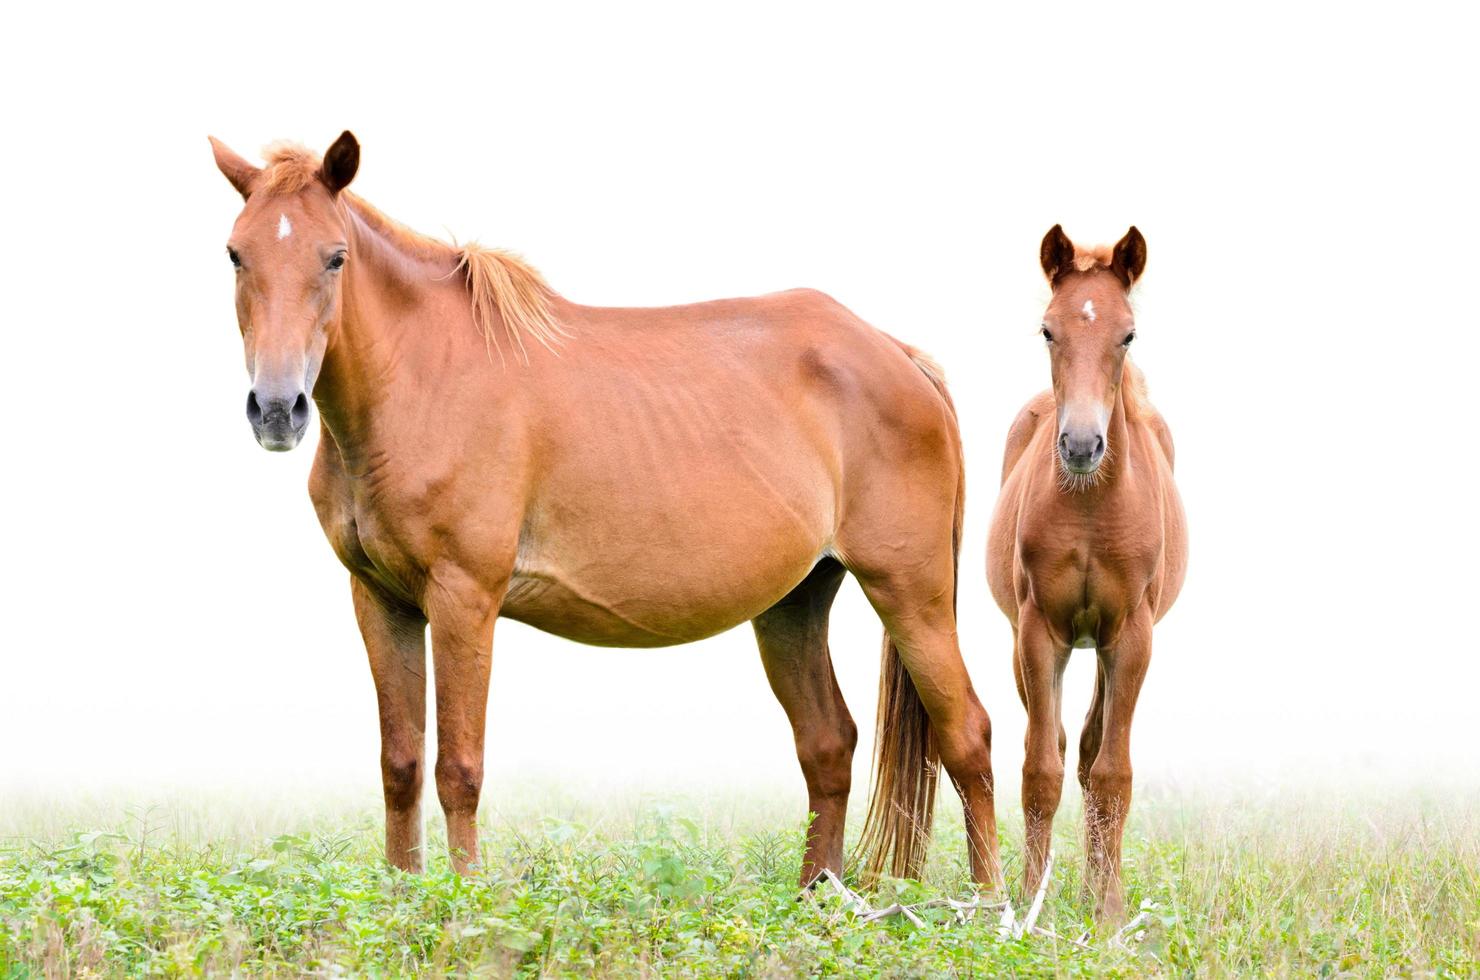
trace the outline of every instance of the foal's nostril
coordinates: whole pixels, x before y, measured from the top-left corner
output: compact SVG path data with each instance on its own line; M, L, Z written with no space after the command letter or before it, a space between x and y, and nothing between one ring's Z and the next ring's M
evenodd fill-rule
M246 408L246 412L250 422L255 426L261 424L263 417L263 413L257 398L255 390L249 392Z
M1105 443L1103 436L1097 436L1095 449L1093 455L1097 457L1103 454Z
M309 406L306 394L300 392L294 402L291 412L291 421L295 430L303 428L307 424L309 417Z

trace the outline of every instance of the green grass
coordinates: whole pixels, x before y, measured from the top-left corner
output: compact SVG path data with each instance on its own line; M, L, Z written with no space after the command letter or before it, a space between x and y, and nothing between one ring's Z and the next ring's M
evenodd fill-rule
M382 866L378 813L333 802L305 812L286 804L214 798L133 810L74 802L57 809L34 797L0 809L0 976L393 974L755 976L838 975L1414 975L1473 976L1480 972L1480 808L1465 794L1377 794L1339 803L1319 797L1162 795L1143 791L1133 812L1125 853L1129 904L1158 903L1143 942L1129 949L1079 950L1038 937L1000 943L991 918L965 925L931 920L918 929L900 918L862 926L834 906L797 900L795 880L804 828L791 809L793 797L584 800L544 792L484 808L485 870L464 880L449 873L437 817L429 820L430 873L409 877ZM872 899L969 896L959 815L949 794L943 799L930 866L922 883L888 881ZM1073 808L1067 805L1058 823L1056 880L1042 919L1062 935L1076 936L1091 925ZM1021 828L1005 795L999 802L1008 872L1016 873Z

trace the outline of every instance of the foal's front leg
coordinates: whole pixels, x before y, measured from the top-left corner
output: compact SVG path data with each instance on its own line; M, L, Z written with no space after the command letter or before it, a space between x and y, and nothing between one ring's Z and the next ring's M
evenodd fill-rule
M1124 901L1121 874L1121 845L1132 792L1132 771L1129 747L1133 715L1151 655L1152 613L1144 604L1128 617L1115 641L1100 652L1104 699L1100 745L1084 782L1086 834L1090 846L1089 867L1091 881L1101 918L1113 920L1123 917Z
M1060 687L1069 649L1055 640L1043 614L1029 602L1020 610L1015 658L1019 690L1028 715L1022 785L1022 802L1025 826L1024 893L1030 897L1040 885L1051 841L1053 820L1061 798L1064 770L1062 727L1060 713Z
M445 814L453 870L463 875L479 863L476 817L483 776L485 721L490 676L492 635L504 589L491 590L466 574L442 571L433 575L428 591L427 612L430 621L435 678L438 748L435 772L439 798Z
M376 686L381 730L381 763L386 813L386 859L392 866L417 873L423 869L421 804L425 742L425 641L426 621L419 613L387 602L354 576L351 580L354 606Z

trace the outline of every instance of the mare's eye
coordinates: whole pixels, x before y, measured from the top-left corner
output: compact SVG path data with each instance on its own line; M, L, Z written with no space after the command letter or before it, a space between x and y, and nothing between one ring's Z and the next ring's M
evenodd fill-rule
M330 259L327 264L327 270L334 271L341 269L345 263L346 257L345 252L336 252Z
M1045 326L1039 331L1047 343L1052 343L1054 338L1050 331Z
M1128 348L1135 339L1136 335L1134 331L1126 336L1121 345Z
M240 270L241 268L241 261L239 253L233 248L228 247L227 250L228 256L234 268Z

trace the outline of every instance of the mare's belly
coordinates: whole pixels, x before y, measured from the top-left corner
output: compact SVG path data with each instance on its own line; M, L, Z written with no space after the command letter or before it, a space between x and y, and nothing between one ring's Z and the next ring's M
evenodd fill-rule
M522 522L513 578L502 613L553 634L600 646L658 646L689 642L727 630L760 614L796 587L832 545L836 527L837 477L829 453L818 450L815 436L790 413L774 408L767 412L743 412L724 422L706 418L686 425L683 416L639 427L630 419L603 442L593 433L582 438L597 449L585 454L566 453L542 473Z
M750 620L776 603L805 578L822 555L820 541L805 549L796 547L783 554L737 556L728 574L708 574L680 557L660 570L634 567L624 571L606 565L576 573L558 570L549 561L516 570L500 614L552 634L586 644L619 647L658 647L690 642L712 636Z

